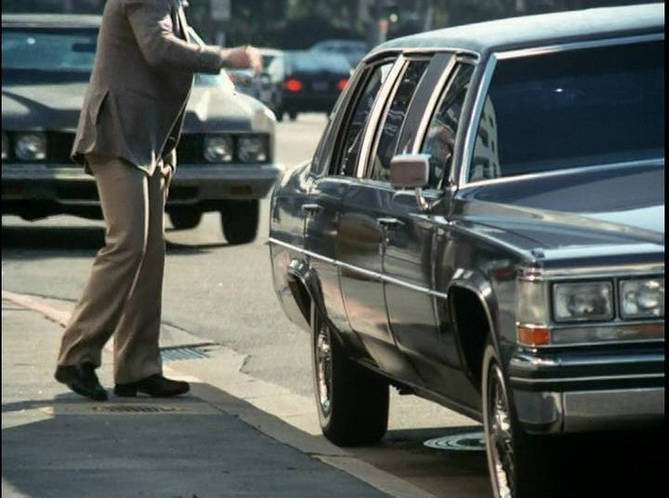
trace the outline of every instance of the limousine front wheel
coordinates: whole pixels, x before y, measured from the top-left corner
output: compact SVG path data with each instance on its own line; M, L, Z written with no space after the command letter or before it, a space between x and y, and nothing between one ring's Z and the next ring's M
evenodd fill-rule
M327 439L340 446L346 446L375 443L381 439L387 430L389 395L387 382L366 369L348 359L342 347L317 309L312 305L311 315L312 329L312 356L314 387L321 429Z
M495 498L537 498L542 479L547 476L543 475L542 441L540 437L524 433L516 418L512 397L493 345L488 341L483 357L482 388L482 401L488 468Z

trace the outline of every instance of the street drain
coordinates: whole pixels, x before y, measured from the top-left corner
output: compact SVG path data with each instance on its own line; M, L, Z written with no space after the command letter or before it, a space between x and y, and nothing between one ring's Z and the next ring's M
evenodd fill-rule
M205 358L209 357L207 355L195 347L189 346L183 347L173 347L161 348L160 353L163 361L170 361L187 360Z
M457 434L428 440L423 443L427 447L435 449L453 451L485 451L485 440L483 432L473 432L471 433Z
M153 406L141 405L106 405L104 406L96 406L92 407L93 411L101 412L120 413L155 413L176 412L181 410L176 407Z

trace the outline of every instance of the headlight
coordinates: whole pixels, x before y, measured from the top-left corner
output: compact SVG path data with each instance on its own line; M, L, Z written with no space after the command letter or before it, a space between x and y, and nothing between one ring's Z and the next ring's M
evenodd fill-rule
M624 280L620 282L620 307L622 318L652 318L664 316L664 278L655 278L651 279L644 279Z
M613 292L612 283L608 281L600 282L562 283L553 285L553 303L555 320L559 322L576 321L598 321L609 320L613 318Z
M15 144L14 151L17 158L22 161L40 161L46 159L46 137L44 133L36 132L28 133L17 134L15 138Z
M240 162L265 162L268 158L268 146L266 137L262 136L241 136L238 140L238 151Z
M233 140L231 136L221 135L217 135L215 136L206 136L204 142L204 156L207 161L212 162L232 162L233 158Z
M2 160L8 159L9 155L10 146L9 141L9 137L3 131L2 136Z

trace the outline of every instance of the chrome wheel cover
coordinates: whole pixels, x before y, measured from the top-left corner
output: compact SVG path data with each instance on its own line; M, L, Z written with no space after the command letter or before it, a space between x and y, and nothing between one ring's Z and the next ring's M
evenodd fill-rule
M316 381L320 406L323 415L327 417L331 410L332 388L332 353L329 332L324 324L320 324L316 339L315 350L315 363Z
M487 416L487 424L488 450L490 454L492 467L491 472L500 498L513 498L515 494L515 458L508 399L501 371L497 365L493 364L490 368L490 376L488 381Z

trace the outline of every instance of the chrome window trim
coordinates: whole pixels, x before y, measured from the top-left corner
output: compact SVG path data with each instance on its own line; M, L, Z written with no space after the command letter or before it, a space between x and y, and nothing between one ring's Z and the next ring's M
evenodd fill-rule
M457 56L463 56L473 58L476 63L482 58L480 53L473 50L447 46L435 46L433 47L411 47L391 48L380 50L377 52L372 52L363 58L363 62L372 61L378 57L382 57L390 54L394 55L403 54L409 55L422 54L434 54L444 52L450 52Z
M507 183L515 181L521 181L554 176L571 175L582 172L600 171L608 169L615 169L636 166L650 166L659 163L658 166L664 165L664 158L655 158L651 159L604 164L592 166L580 167L518 175L506 177L469 182L459 188L463 190L471 188L497 184Z
M471 119L465 140L462 164L458 181L458 188L484 183L482 181L469 183L467 180L475 145L476 133L481 114L489 88L497 61L515 58L527 57L545 54L599 47L611 46L664 40L664 33L652 33L652 34L565 43L525 49L493 52L490 56L481 81L474 105ZM516 176L493 180L485 181L485 183L511 178L519 178Z
M417 154L422 148L426 133L429 125L437 109L436 107L441 100L447 90L446 86L455 67L458 62L456 54L453 54L437 83L435 86L436 91L432 92L426 106L420 123L416 131L416 135L412 147L412 154Z
M335 266L341 268L357 273L381 282L406 288L433 296L442 299L448 299L447 293L438 292L428 288L406 282L380 273L365 269L337 260L330 258L279 240L271 237L269 237L268 242L290 249L305 255L325 262Z
M395 61L392 66L386 80L382 85L375 97L364 132L363 140L361 144L360 153L353 178L364 178L365 167L369 160L372 140L374 139L379 122L389 95L395 86L395 82L407 63L407 58L401 53Z
M373 138L373 145L370 150L370 154L364 168L362 177L369 180L372 173L373 163L373 159L377 152L381 137L383 133L382 128L386 124L387 117L400 85L402 79L411 63L417 61L427 61L428 63L424 71L421 75L415 88L406 111L410 109L417 90L421 83L430 65L432 58L426 54L421 54L420 56L412 57L405 57L405 63L400 74L394 82L390 91L386 102L383 106L383 110L382 115L379 119ZM398 131L398 138L402 131L402 127ZM403 127L406 118L406 112L402 124Z

